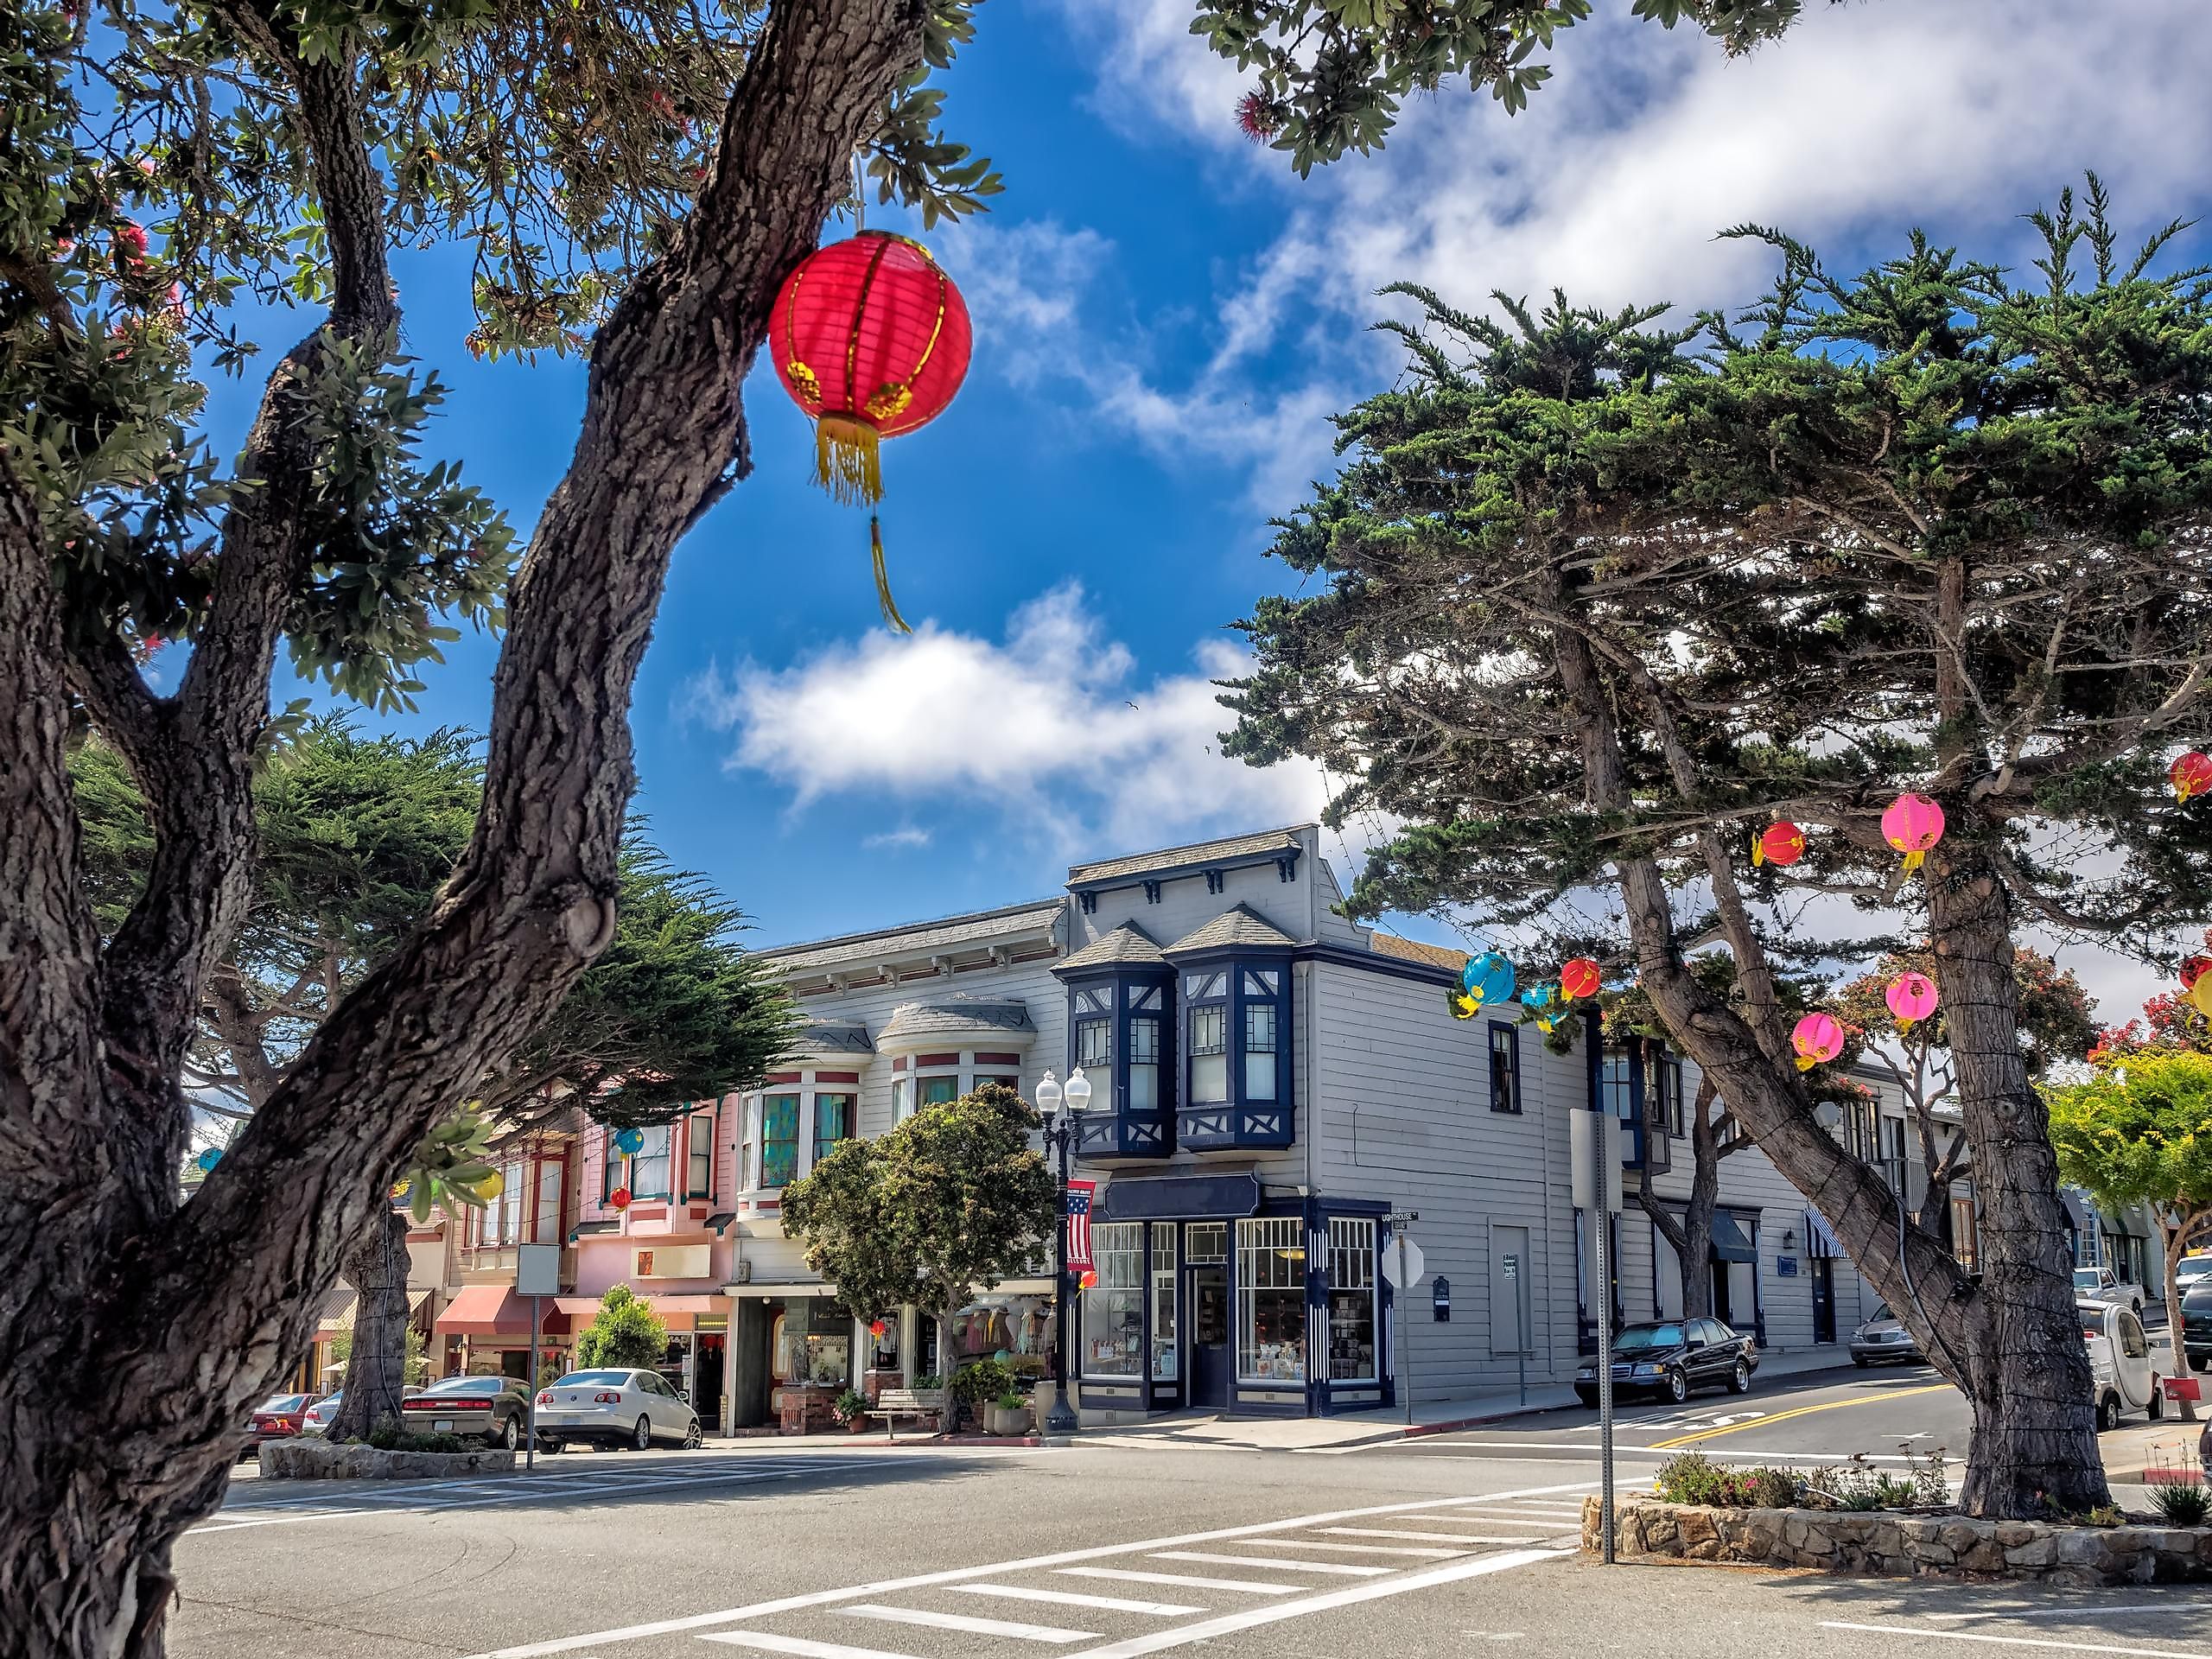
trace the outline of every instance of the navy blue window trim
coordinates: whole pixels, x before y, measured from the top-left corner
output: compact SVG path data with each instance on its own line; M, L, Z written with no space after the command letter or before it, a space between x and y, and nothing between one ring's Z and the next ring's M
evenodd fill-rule
M1175 1103L1177 1077L1173 982L1171 971L1101 975L1070 982L1070 1066L1074 1068L1096 1058L1103 1037L1107 1075L1090 1077L1097 1094L1093 1110L1130 1111L1130 1065L1152 1065L1157 1099L1147 1111L1172 1111ZM1131 1024L1145 1022L1150 1025L1133 1040Z
M1519 1116L1524 1111L1517 1024L1493 1020L1488 1023L1486 1037L1486 1058L1491 1091L1491 1111Z
M1227 1103L1233 1107L1293 1108L1294 1045L1292 1021L1293 968L1287 955L1227 956L1183 965L1180 973L1179 1020L1185 1039L1182 1100L1190 1106ZM1226 1083L1221 1103L1199 1100L1192 1078L1197 1058L1193 1014L1218 1008ZM1251 1087L1254 1058L1272 1053L1273 1094L1255 1093Z

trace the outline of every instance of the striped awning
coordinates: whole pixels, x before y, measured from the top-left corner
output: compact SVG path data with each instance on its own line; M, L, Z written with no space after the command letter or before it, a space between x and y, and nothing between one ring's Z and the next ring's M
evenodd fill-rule
M1807 1255L1813 1259L1833 1259L1840 1257L1845 1254L1832 1230L1816 1211L1808 1209L1803 1215Z
M327 1295L318 1322L317 1334L319 1338L352 1331L357 1312L358 1300L352 1289L341 1281ZM425 1287L409 1292L410 1322L418 1323L432 1291Z

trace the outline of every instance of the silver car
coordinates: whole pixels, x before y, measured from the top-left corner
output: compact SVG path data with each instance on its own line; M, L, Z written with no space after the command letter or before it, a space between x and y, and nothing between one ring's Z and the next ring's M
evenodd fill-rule
M600 1369L575 1371L563 1376L537 1395L537 1432L540 1440L556 1452L571 1440L645 1451L656 1441L690 1448L701 1444L701 1421L687 1400L655 1370L645 1369Z
M1877 1363L1918 1363L1923 1357L1912 1335L1892 1313L1885 1303L1878 1306L1873 1315L1853 1332L1848 1347L1855 1365L1864 1368Z

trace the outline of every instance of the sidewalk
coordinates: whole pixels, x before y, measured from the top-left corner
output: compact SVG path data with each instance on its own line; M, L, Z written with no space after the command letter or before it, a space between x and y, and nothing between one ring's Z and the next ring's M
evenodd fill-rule
M1524 1407L1517 1385L1446 1400L1415 1402L1408 1425L1403 1406L1318 1418L1259 1419L1211 1414L1178 1414L1144 1423L1084 1426L1082 1437L1086 1443L1180 1444L1259 1450L1334 1450L1408 1438L1451 1433L1540 1411L1580 1408L1571 1384L1531 1382ZM1834 1348L1763 1355L1758 1375L1768 1378L1850 1367L1848 1357Z

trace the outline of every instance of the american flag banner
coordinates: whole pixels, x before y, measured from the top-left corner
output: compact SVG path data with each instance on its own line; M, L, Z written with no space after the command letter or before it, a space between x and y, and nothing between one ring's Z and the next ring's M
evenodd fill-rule
M1078 1277L1092 1269L1090 1238L1090 1216L1097 1182L1071 1179L1067 1183L1066 1211L1066 1269Z

